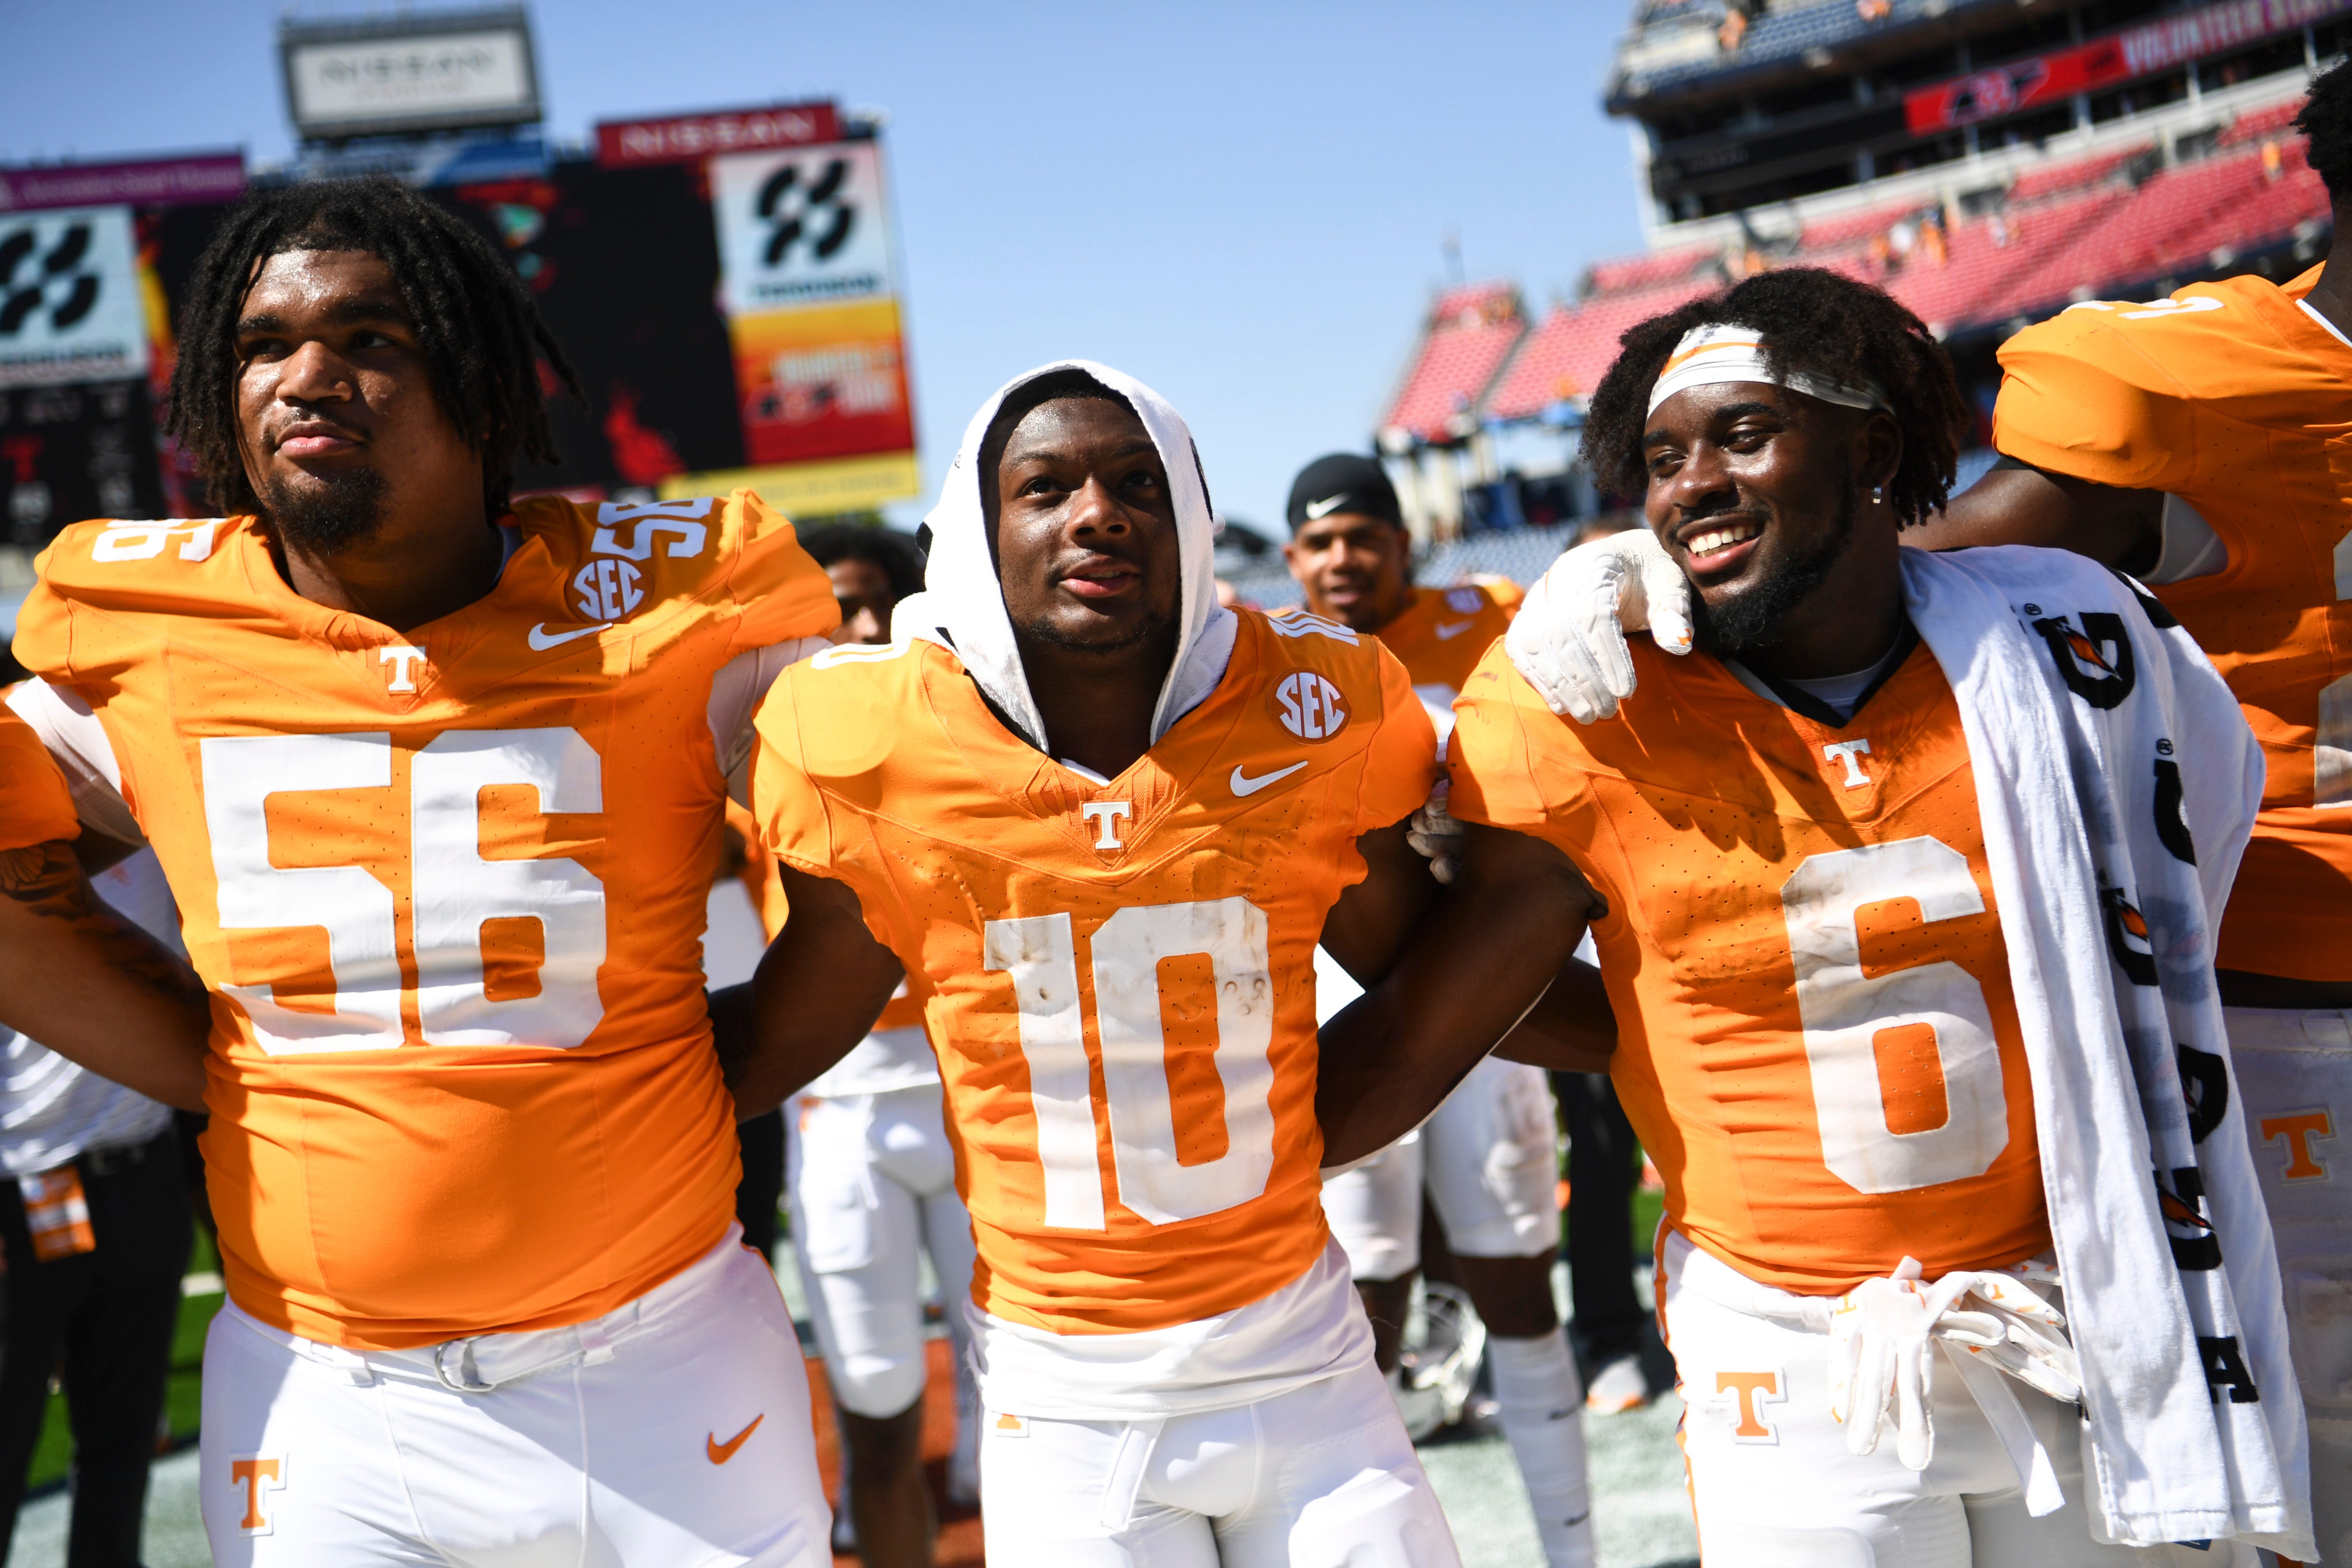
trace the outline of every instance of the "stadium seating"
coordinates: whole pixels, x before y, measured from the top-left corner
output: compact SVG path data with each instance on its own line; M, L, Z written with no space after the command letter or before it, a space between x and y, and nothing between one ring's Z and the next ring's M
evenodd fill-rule
M1406 429L1423 439L1445 439L1451 419L1470 410L1528 327L1514 288L1506 282L1454 289L1441 295L1432 310L1424 336L1383 425Z
M2326 188L2306 164L2299 141L2277 134L2300 105L2293 100L2240 114L2203 157L2130 181L2153 148L2143 145L2034 169L2017 178L1992 209L1955 222L1916 198L1806 224L1792 249L1772 253L1771 266L1820 265L1886 289L1943 335L2046 316L2074 300L2118 296L2226 265L2230 256L2277 245L2330 214ZM1589 397L1627 328L1725 282L1724 249L1720 243L1605 261L1591 267L1581 300L1559 308L1533 330L1497 314L1506 286L1458 290L1440 298L1418 356L1389 420L1428 440L1447 438L1448 425L1466 411L1503 422L1534 417L1559 402Z

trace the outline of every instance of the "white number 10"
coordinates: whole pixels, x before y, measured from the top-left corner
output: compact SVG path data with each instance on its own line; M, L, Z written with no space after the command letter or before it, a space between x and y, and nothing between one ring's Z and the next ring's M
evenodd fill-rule
M1271 1048L1274 997L1265 914L1243 898L1120 909L1092 935L1089 945L1118 1202L1154 1226L1205 1216L1245 1203L1264 1192L1274 1161ZM1096 1231L1106 1229L1102 1176L1080 1010L1076 943L1069 914L988 921L983 932L985 967L1011 974L1017 998L1022 1050L1029 1070L1045 1189L1046 1226ZM1180 1162L1162 1021L1160 964L1187 955L1211 960L1216 1002L1215 1069L1223 1087L1226 1151L1215 1158L1187 1165Z

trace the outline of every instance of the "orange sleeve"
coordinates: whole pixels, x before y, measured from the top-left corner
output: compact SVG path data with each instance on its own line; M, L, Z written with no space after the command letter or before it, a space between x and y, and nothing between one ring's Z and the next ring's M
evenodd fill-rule
M79 826L66 782L30 726L0 707L0 850L10 850L56 840L70 840L79 834Z
M730 586L740 612L734 642L739 648L762 647L796 638L825 635L839 626L840 615L829 575L799 544L793 526L750 489L735 491L722 503L740 531L739 551Z
M753 753L751 780L753 811L764 846L780 860L814 875L836 876L828 810L822 793L809 773L800 735L797 697L803 669L797 666L774 682L761 703L754 721L759 741Z
M1591 874L1591 838L1598 825L1594 803L1570 721L1553 715L1515 669L1499 642L1488 650L1454 704L1455 723L1448 748L1449 811L1458 819L1525 833L1555 844Z
M1425 803L1438 775L1436 734L1402 662L1375 640L1366 639L1378 661L1381 691L1381 721L1368 745L1364 758L1357 831L1360 835L1400 822Z
M1998 352L2004 374L1994 413L1993 446L2002 454L2042 469L2115 487L2179 491L2190 488L2199 467L2201 413L2199 403L2169 371L2095 308L2076 307L2013 336Z

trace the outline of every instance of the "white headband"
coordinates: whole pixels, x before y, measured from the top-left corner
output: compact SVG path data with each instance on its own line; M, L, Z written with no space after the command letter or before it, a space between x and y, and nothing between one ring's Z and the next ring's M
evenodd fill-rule
M1761 334L1749 328L1712 323L1694 328L1680 340L1661 371L1651 393L1647 412L1653 415L1666 399L1686 388L1717 384L1751 382L1782 386L1831 403L1868 411L1885 408L1885 395L1873 384L1853 386L1791 370L1776 375L1768 369Z

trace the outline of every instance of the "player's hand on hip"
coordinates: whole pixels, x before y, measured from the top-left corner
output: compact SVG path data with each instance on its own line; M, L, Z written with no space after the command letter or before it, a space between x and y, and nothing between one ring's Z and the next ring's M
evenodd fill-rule
M1406 837L1410 847L1428 860L1431 873L1441 884L1451 884L1458 869L1462 852L1463 827L1450 814L1448 807L1450 780L1440 777L1424 805L1409 819Z
M1611 716L1637 683L1625 633L1647 628L1659 647L1680 656L1693 645L1688 580L1647 527L1637 527L1575 547L1565 552L1531 588L1505 637L1506 650L1515 667L1555 712L1588 724Z

